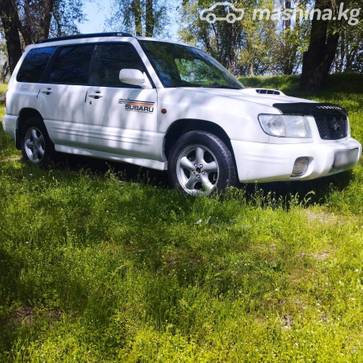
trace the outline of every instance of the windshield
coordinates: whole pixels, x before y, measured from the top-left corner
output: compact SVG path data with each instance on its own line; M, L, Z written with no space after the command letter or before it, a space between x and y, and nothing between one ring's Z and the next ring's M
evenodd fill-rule
M140 43L159 77L164 87L194 87L217 88L239 89L243 88L242 84L235 79L224 67L213 58L204 52L196 48L171 43L142 40Z

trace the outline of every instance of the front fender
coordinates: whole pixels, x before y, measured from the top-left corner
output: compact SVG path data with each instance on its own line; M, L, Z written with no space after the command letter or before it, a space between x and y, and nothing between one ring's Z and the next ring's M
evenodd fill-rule
M211 122L222 128L231 140L267 142L268 137L262 130L259 124L258 117L259 113L278 113L280 112L272 107L259 104L248 101L244 101L236 97L222 97L211 94L207 92L199 92L194 90L175 89L162 89L159 93L159 109L165 109L167 113L160 113L159 120L159 132L166 133L169 127L176 121L182 119L191 119Z

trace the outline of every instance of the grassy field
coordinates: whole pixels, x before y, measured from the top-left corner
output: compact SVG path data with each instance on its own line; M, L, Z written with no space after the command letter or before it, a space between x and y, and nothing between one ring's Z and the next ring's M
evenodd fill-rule
M39 170L23 163L10 140L0 130L0 361L65 362L167 362L256 362L363 362L363 265L363 163L356 167L353 173L303 184L256 186L231 190L222 197L192 199L183 197L167 187L164 174L75 157L66 157L50 170ZM363 142L363 76L344 75L331 78L326 91L308 97L341 104L349 110L353 136ZM281 88L288 93L297 94L295 77L247 78L245 84Z

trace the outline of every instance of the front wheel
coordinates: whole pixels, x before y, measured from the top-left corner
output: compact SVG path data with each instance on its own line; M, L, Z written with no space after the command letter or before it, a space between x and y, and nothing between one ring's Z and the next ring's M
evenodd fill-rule
M194 196L198 196L209 195L218 191L222 191L226 188L237 184L236 170L233 157L230 150L220 138L213 134L201 131L190 131L181 136L172 149L170 153L168 163L169 177L173 185L183 193Z
M38 165L42 167L48 165L51 160L52 160L54 152L54 146L48 135L47 131L41 121L35 118L30 120L29 120L24 128L21 146L22 146L22 150L23 158L30 163Z

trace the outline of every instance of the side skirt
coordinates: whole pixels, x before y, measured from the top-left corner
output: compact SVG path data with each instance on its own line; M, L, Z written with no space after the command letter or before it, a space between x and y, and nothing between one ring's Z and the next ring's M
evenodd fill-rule
M87 156L107 160L124 162L148 168L159 170L167 170L167 161L160 161L142 158L132 157L115 154L88 149L72 147L63 145L55 145L55 150L59 152Z

